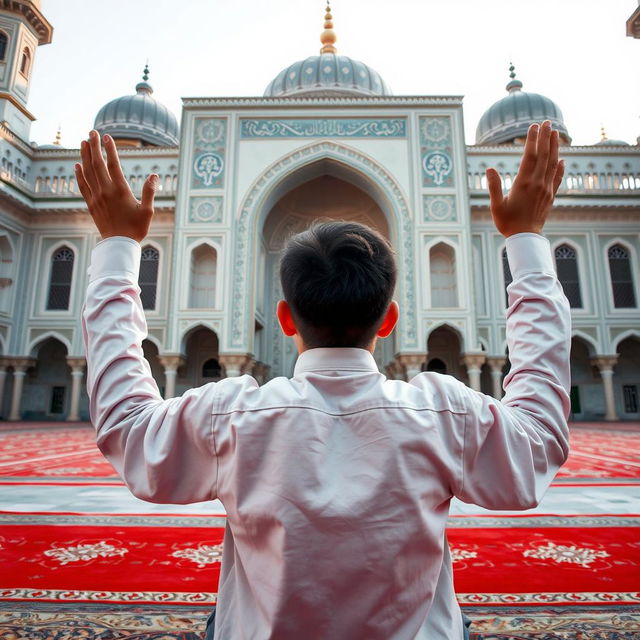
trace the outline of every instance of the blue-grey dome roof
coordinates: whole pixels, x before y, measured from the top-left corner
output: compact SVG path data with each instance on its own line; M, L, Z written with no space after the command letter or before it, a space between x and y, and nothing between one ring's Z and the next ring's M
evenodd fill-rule
M476 129L476 145L500 144L513 142L518 138L526 137L527 131L531 124L547 120L551 121L553 128L559 131L561 139L566 143L570 143L571 139L564 123L561 110L551 99L539 94L522 91L522 84L515 76L511 67L512 78L506 87L509 94L491 106L482 116Z
M391 95L391 91L378 73L366 64L335 53L324 53L295 62L282 70L269 84L264 93L265 97L332 96L346 95L363 96L378 96Z
M614 139L610 139L605 137L598 141L594 146L630 146L629 142Z
M100 134L110 134L113 138L139 140L151 145L166 146L177 146L179 139L179 130L176 117L163 105L150 96L154 92L148 81L148 70L146 67L142 82L136 84L136 94L121 97L113 100L102 107L95 118L94 127Z

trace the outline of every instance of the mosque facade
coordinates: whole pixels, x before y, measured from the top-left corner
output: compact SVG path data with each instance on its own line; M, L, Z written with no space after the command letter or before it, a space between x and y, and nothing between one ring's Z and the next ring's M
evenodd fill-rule
M377 71L336 51L331 12L327 9L320 53L290 64L269 83L262 98L184 98L181 122L156 99L146 70L134 93L109 102L96 114L95 129L115 137L132 191L138 194L148 172L160 174L155 219L143 244L139 285L150 331L143 345L152 374L165 398L225 376L253 374L259 382L292 373L296 355L293 343L278 330L274 310L281 293L277 274L279 252L288 236L320 218L361 221L378 229L395 247L399 269L396 297L402 310L399 325L391 338L380 342L374 354L381 371L394 378L407 379L425 369L453 375L475 388L500 398L509 364L505 333L506 287L511 280L502 238L492 224L484 170L492 165L501 172L507 189L516 175L527 127L548 118L560 132L567 171L546 229L573 316L572 371L572 415L575 420L640 419L640 145L605 138L590 146L574 146L559 107L548 97L526 91L512 69L505 95L488 108L478 124L475 145L465 145L461 96L394 96ZM33 116L27 108L31 69L38 45L50 43L53 31L36 0L15 0L0 6L0 416L5 419L75 420L88 419L80 314L91 250L99 240L75 182L73 169L79 150L27 142Z

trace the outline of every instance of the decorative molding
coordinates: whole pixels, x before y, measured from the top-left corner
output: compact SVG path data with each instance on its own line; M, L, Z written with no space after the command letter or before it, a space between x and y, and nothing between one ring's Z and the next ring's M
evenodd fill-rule
M222 188L224 184L226 156L225 152L227 128L227 118L195 118L194 123L194 134L191 164L192 168L191 177L191 189L205 189Z
M254 109L258 107L271 108L276 107L311 106L315 107L372 106L408 107L441 106L462 106L463 96L369 96L325 97L278 97L274 98L260 97L225 97L217 98L195 97L183 98L183 105L184 109L239 108L249 108Z
M189 222L196 223L218 223L222 222L223 212L223 196L210 196L208 197L192 197L189 201Z
M329 140L316 142L295 150L267 168L255 181L241 204L239 216L235 223L234 272L232 284L233 293L231 315L230 348L237 349L247 348L249 319L253 317L250 308L252 296L247 287L252 280L246 276L251 266L251 248L254 244L252 234L257 233L256 224L266 197L282 179L296 170L319 159L329 158L345 164L368 176L387 195L395 215L395 227L397 238L397 250L400 266L399 291L403 311L399 333L402 343L400 348L409 350L418 348L414 276L415 272L414 253L414 225L406 198L392 176L380 165L370 157L353 148Z
M454 222L458 219L457 214L456 197L452 195L443 195L431 196L423 195L423 222Z
M439 187L453 187L455 183L454 176L453 146L452 139L452 122L450 116L419 116L419 131L422 178L422 186L426 188Z
M406 137L406 118L305 118L283 119L259 118L255 119L241 119L240 124L240 135L241 139L290 138L346 137L401 138Z

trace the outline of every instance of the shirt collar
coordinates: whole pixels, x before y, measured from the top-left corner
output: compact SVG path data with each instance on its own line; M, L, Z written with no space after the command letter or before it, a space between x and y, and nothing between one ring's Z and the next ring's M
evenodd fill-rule
M316 348L305 351L299 355L294 370L294 376L306 372L335 371L366 371L379 373L378 367L373 356L369 351L359 348Z

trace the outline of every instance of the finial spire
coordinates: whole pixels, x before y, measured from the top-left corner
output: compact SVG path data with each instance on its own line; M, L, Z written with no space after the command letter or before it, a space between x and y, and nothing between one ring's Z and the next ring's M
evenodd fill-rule
M603 142L608 140L608 139L604 125L601 125L601 141Z
M151 95L153 92L153 88L148 82L149 77L149 73L148 60L144 68L143 72L142 81L136 85L136 92L139 94L144 94Z
M520 91L523 85L521 81L516 79L515 66L511 61L509 64L509 74L510 80L506 86L506 90L511 93L516 91Z
M57 131L54 142L53 144L57 146L61 146L61 125L59 125Z
M324 31L321 33L320 40L323 46L320 50L320 54L331 53L337 53L336 47L334 46L337 39L336 35L333 29L333 20L329 0L327 2L325 13Z

